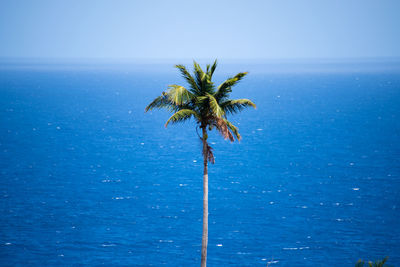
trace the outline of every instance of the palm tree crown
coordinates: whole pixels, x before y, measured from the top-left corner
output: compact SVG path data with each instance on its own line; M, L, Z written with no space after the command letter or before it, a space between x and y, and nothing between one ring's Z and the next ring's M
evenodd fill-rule
M166 121L165 128L168 124L182 122L194 118L200 128L211 130L215 127L225 139L229 139L232 143L236 138L239 142L241 137L236 126L227 120L227 115L236 113L247 107L257 107L254 103L248 99L239 99L233 100L229 98L233 86L237 84L248 72L242 72L226 80L217 87L212 83L212 78L217 65L217 59L211 66L207 65L205 73L201 68L199 64L194 61L194 66L193 77L188 71L184 65L175 65L189 85L188 89L179 85L169 85L168 90L152 101L145 109L146 112L155 108L164 108L175 113ZM214 159L211 148L207 145L207 157L210 162L214 164ZM207 135L202 137L207 140Z

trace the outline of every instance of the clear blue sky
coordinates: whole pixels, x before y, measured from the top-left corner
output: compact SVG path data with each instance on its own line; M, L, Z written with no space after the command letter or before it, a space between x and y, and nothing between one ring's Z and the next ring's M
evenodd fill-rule
M0 0L0 57L78 58L218 58L222 59L315 58L343 58L400 57L400 0L326 0L224 1L201 1L149 0L131 1L113 0L108 1L98 0Z

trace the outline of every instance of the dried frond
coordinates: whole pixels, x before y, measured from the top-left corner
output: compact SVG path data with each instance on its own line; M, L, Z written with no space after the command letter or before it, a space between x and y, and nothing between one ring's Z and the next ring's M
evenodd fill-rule
M223 119L225 122L230 131L235 135L236 139L240 142L241 138L241 136L238 131L238 127L237 127L230 122L226 119Z
M212 164L216 163L215 162L215 159L212 151L213 149L207 142L206 144L206 156L208 161ZM203 150L203 154L204 156L204 152Z
M214 124L217 129L224 138L224 139L228 139L232 142L234 142L234 138L232 134L229 130L227 124L225 120L221 118L216 118L215 120L215 124Z

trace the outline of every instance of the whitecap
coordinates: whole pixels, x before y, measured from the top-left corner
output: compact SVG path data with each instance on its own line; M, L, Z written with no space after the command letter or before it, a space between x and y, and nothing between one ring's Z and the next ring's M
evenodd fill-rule
M128 196L126 197L114 197L111 199L118 200L129 199L132 197Z
M224 246L222 244L217 244L216 246L220 247Z
M102 247L112 247L116 246L116 244L102 244Z
M103 178L102 183L108 183L113 182L118 183L122 181L120 179L114 180L108 179L104 179Z
M352 190L357 191L361 188L352 188Z
M309 249L309 247L291 247L287 248L283 248L283 250L300 250Z

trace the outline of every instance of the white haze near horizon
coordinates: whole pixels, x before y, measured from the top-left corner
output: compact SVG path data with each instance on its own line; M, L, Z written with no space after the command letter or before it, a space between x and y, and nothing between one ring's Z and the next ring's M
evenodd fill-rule
M381 59L292 59L288 60L276 59L266 59L260 60L242 59L228 60L226 59L218 60L218 75L232 75L239 71L246 71L252 74L295 73L351 73L355 74L370 73L400 73L400 59ZM191 71L193 68L193 60L187 59L139 59L141 60L129 59L122 60L116 59L40 59L25 58L17 59L13 58L5 59L0 57L0 71L15 70L38 71L75 71L104 72L115 71L125 73L129 75L133 73L154 74L178 74L177 68L173 67L177 64L183 64ZM203 68L212 61L204 59L196 60Z

